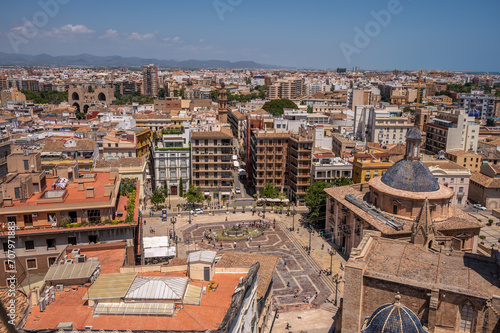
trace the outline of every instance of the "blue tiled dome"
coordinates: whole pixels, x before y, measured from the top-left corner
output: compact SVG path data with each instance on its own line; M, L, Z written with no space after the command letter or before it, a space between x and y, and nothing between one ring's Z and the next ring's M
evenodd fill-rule
M425 332L420 323L419 319L413 312L401 304L400 304L398 300L395 303L383 305L376 310L364 323L361 332L364 333L421 333Z
M402 159L389 168L384 174L381 179L383 183L393 188L406 191L415 192L430 192L439 190L439 184L427 166L420 161L411 161L404 159Z

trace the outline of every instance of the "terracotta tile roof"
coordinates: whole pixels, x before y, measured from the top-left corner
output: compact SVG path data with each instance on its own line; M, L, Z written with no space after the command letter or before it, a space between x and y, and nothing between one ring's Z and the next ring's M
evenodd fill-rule
M81 288L67 292L56 293L56 301L48 305L44 312L40 312L37 306L33 307L25 325L24 329L55 329L60 322L73 322L74 329L84 330L86 326L92 326L94 330L116 330L123 331L131 329L139 331L156 331L160 329L164 332L185 331L214 331L218 329L230 306L235 288L239 283L240 278L247 274L227 273L216 273L213 279L218 286L216 292L207 292L202 298L200 306L185 304L183 308L176 310L174 316L151 316L119 315L100 315L94 318L91 307L90 309L83 298L88 288ZM208 286L208 282L192 280L188 283L199 287ZM145 273L140 276L157 276L158 274ZM162 274L162 276L180 276L175 272L174 274ZM186 272L182 272L184 277Z
M499 268L494 260L490 258L458 252L454 252L450 255L431 252L424 248L413 244L385 239L378 237L378 241L373 243L365 270L364 276L379 278L400 283L414 285L429 289L436 289L452 291L468 295L490 298L492 294L500 294L500 280L492 278L492 274L499 274Z
M376 219L360 208L349 202L345 199L345 195L349 193L356 195L358 198L363 199L363 194L354 188L356 185L351 186L345 186L323 189L326 193L365 221L383 234L387 235L410 234L411 232L411 228L414 222L413 220L405 220L406 224L400 232L381 221ZM450 218L439 222L435 222L436 229L441 232L449 230L478 229L485 225L453 205L450 205Z
M455 170L467 170L469 169L456 163L451 161L445 160L436 160L434 161L423 161L424 164L429 168L434 167L438 167L442 169Z
M475 156L479 155L468 151L460 150L451 150L453 151L448 151L445 153L454 156L466 156L471 155Z
M479 172L473 172L470 178L470 181L472 181L478 184L487 188L500 188L500 178L492 178Z
M258 299L264 297L268 289L270 282L271 282L276 265L279 258L277 256L269 255L254 254L235 252L225 252L215 267L234 268L250 268L254 263L259 262L260 264L260 268L257 274L257 295Z
M120 158L116 160L97 160L94 167L97 168L110 168L131 167L141 167L143 164L143 157L128 157L126 158Z
M71 146L66 147L65 144L68 140L68 138L60 138L50 137L46 138L42 141L43 147L42 151L47 152L75 151L93 151L95 147L95 140L87 138L80 139L71 137L73 138L70 139L76 141L76 146L71 147Z
M22 319L26 310L27 310L28 304L27 298L25 294L21 293L20 291L16 291L15 296L11 298L9 295L9 289L5 288L0 288L0 300L5 307L9 303L11 299L15 299L15 309L16 317L15 322L17 326ZM3 322L0 326L0 333L6 333L8 332Z
M221 130L219 131L213 131L195 132L191 132L191 138L194 139L231 139L233 138L231 130L227 128L221 128Z

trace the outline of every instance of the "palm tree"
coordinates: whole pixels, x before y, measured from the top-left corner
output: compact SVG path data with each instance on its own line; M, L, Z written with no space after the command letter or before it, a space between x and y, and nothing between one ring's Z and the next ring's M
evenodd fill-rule
M242 211L244 214L246 206L242 206Z
M180 213L180 208L183 206L180 204L181 203L177 204L178 212L178 216Z

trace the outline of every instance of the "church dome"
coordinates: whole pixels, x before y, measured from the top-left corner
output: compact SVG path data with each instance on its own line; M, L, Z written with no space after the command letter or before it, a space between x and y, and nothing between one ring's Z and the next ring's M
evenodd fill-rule
M399 302L400 297L398 294L394 303L390 304L386 304L378 308L364 323L361 332L364 333L423 333L425 332L418 318L414 313Z
M419 160L412 160L402 159L389 168L382 176L381 181L388 186L400 190L412 192L431 192L439 190L439 185L435 177L426 165Z

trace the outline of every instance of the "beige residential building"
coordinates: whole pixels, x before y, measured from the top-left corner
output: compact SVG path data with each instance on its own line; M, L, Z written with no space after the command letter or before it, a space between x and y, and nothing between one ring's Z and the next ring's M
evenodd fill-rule
M232 157L233 153L233 137L230 129L221 127L219 131L195 131L191 132L192 180L193 185L200 188L204 196L220 200L224 198L228 198L232 195L234 182Z
M268 87L268 98L273 99L283 98L292 99L296 98L304 93L304 83L303 79L295 77L285 77L285 78L278 80Z
M6 108L7 106L8 101L26 101L26 98L24 94L18 91L17 87L12 87L12 88L0 91L0 104L2 108Z

